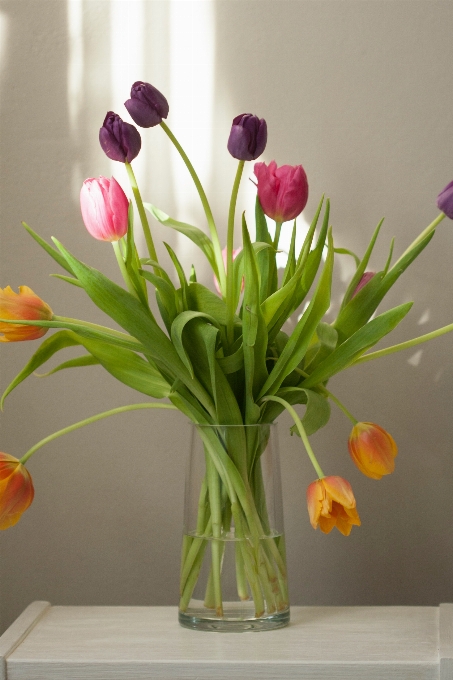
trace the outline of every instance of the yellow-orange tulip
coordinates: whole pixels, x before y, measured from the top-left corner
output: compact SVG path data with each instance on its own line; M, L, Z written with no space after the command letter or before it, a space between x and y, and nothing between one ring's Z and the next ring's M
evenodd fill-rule
M21 319L28 320L51 320L53 316L52 309L42 300L27 286L20 286L18 294L13 291L9 285L4 289L0 289L0 319L6 319L17 320ZM12 324L0 321L0 342L11 342L36 339L41 337L47 332L48 328L30 325Z
M348 443L349 451L352 459L360 471L365 475L374 479L381 479L383 475L389 474L393 472L395 467L394 459L398 451L397 446L391 435L378 425L370 422L358 422L353 428Z
M329 476L314 481L307 487L307 504L311 524L315 529L319 526L322 532L328 534L335 526L344 535L349 535L353 525L360 526L361 522L356 509L356 503L351 486L346 480L338 476Z
M0 529L6 529L16 524L25 510L29 507L33 500L34 494L34 490L31 477L27 469L22 465L18 459L6 453L0 452Z

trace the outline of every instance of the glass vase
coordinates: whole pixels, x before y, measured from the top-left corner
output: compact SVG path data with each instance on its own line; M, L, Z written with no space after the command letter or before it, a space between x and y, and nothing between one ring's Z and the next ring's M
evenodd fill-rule
M276 423L253 425L192 425L191 444L186 476L184 526L181 567L179 619L182 626L197 630L226 632L261 631L283 627L289 623L290 616L288 596L280 469Z

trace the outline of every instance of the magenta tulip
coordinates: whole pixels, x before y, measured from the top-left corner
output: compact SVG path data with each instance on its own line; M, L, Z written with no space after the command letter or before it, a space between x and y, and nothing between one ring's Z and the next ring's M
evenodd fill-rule
M437 206L445 215L451 219L453 219L453 180L444 188L438 196L437 201Z
M301 165L295 166L284 165L278 168L274 160L268 166L261 162L255 164L254 171L258 181L257 187L260 204L265 214L279 223L291 220L298 216L306 205L308 198L308 183L306 173Z
M80 202L83 221L89 233L95 238L99 240L112 242L120 239L127 233L128 223L128 212L129 202L122 188L114 178L109 179L102 176L98 178L88 178L83 183L80 195Z

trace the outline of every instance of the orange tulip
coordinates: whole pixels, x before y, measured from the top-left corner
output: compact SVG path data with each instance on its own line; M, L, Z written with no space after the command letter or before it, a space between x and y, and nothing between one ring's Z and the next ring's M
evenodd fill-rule
M32 480L28 470L22 465L18 459L6 453L0 452L0 529L6 529L12 526L18 522L23 512L31 505L34 495L34 490Z
M329 476L314 481L307 488L307 502L310 521L315 530L319 526L322 532L328 534L335 526L344 535L349 535L353 525L360 526L361 522L356 509L356 502L349 482L338 476Z
M19 295L13 291L9 285L4 289L0 289L0 319L6 319L17 320L21 319L28 320L51 320L53 316L52 309L43 301L27 286L19 286ZM36 339L41 337L47 332L48 328L30 325L12 324L4 322L0 322L0 342L10 342Z
M381 479L383 475L389 474L393 472L395 467L394 459L398 451L397 446L391 435L378 425L370 422L358 422L353 428L348 443L349 452L354 462L360 471L365 475L374 479Z

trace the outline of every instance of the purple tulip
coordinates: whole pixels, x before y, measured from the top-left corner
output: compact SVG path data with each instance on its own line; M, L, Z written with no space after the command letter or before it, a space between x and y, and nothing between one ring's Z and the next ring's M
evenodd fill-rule
M262 154L266 146L267 140L267 125L265 120L251 114L241 114L233 119L232 126L227 146L228 150L233 157L239 160L248 161L254 160Z
M140 126L146 128L153 127L161 123L163 118L167 118L169 111L169 106L165 97L154 87L151 84L140 81L136 81L131 88L131 98L125 102L125 106L135 123Z
M356 296L361 289L375 276L375 272L369 271L363 274L361 278L354 291L351 299Z
M437 198L437 206L445 215L451 219L453 219L453 180L441 191Z
M103 125L100 129L99 134L99 140L102 148L109 159L124 163L126 162L130 163L139 153L141 146L141 139L140 134L136 128L132 125L124 122L118 115L111 111L109 111L106 116Z

